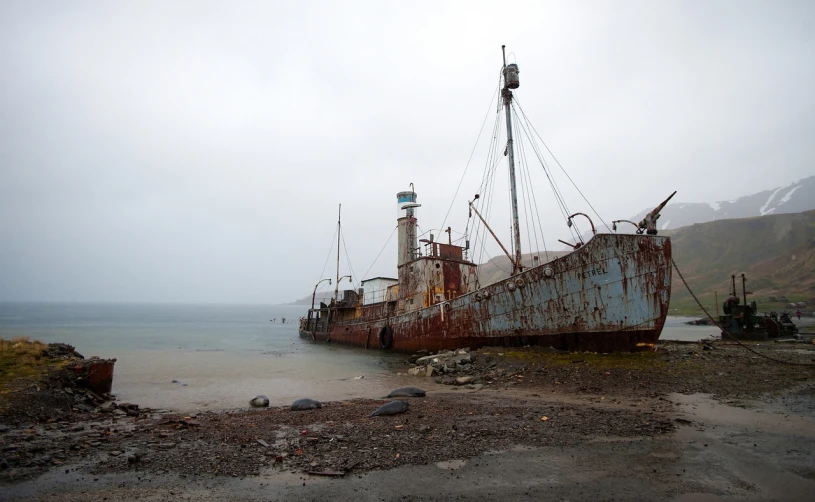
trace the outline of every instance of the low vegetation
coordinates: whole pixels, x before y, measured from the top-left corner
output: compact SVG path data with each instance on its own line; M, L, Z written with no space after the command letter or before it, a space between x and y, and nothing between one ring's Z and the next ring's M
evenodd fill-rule
M673 257L686 280L703 305L715 316L717 292L720 305L731 291L731 276L736 275L736 291L740 297L742 289L740 274L745 273L748 302L756 301L761 312L789 310L786 302L770 302L770 296L786 296L789 302L805 301L808 305L807 310L815 310L815 210L801 213L716 221L684 227L664 234L672 237ZM670 314L701 315L701 310L688 292L678 275L674 271Z
M44 358L48 346L38 341L29 341L27 337L17 337L10 340L0 339L0 392L7 392L10 385L19 378L37 377L43 374L47 368L48 364Z

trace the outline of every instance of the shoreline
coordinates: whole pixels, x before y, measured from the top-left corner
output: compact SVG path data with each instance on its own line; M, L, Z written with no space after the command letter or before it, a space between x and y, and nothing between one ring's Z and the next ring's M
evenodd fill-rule
M295 498L357 500L359 492L394 500L396 479L411 486L411 493L424 500L459 495L478 497L495 489L494 497L539 498L543 492L581 501L624 496L627 482L641 487L643 499L663 499L695 494L724 498L804 500L798 495L815 487L815 460L805 453L815 447L815 368L778 365L727 343L716 342L706 351L703 344L666 344L656 353L594 355L553 353L542 348L486 349L474 352L473 383L429 391L426 398L408 398L410 410L403 415L370 418L369 413L388 400L359 399L329 402L323 409L292 413L284 407L256 410L238 409L187 414L144 412L136 416L91 413L65 420L15 426L1 434L7 468L0 470L0 478L6 497L23 500L46 500L59 490L63 500L189 496L200 500L262 500ZM759 350L802 362L815 361L815 345L757 344ZM768 475L742 472L745 455L784 483L763 483ZM409 480L418 474L428 479L427 487L418 487ZM413 386L422 387L433 378L410 377ZM579 491L562 481L583 476ZM21 465L10 465L12 453L22 458Z

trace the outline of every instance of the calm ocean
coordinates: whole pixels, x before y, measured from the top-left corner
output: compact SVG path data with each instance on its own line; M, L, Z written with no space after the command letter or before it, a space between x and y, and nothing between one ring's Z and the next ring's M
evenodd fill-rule
M304 306L96 304L0 303L0 337L7 339L22 336L48 343L59 342L71 344L86 357L116 358L113 392L120 401L133 402L145 407L190 411L206 409L216 410L246 407L249 400L258 393L268 396L274 405L284 405L304 396L327 401L360 397L377 399L396 387L417 384L415 377L396 376L405 355L314 343L298 338L297 321L305 311ZM718 334L715 328L683 325L685 318L669 318L662 339L696 340ZM423 379L420 383L426 388L436 385Z
M146 407L190 411L204 409L229 409L243 407L257 394L267 395L274 405L285 405L303 396L328 401L360 397L375 398L385 395L396 385L409 385L412 377L399 377L394 370L405 357L397 354L311 343L298 337L298 319L305 311L304 306L92 304L0 303L0 337L7 339L23 336L44 342L61 342L71 344L86 357L116 358L113 392L120 401L134 402Z

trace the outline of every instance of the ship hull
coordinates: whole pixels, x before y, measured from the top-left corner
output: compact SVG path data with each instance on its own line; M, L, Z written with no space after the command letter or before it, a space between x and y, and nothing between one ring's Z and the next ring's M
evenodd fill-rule
M603 352L641 350L653 347L662 331L668 311L671 281L671 242L666 236L599 234L573 253L459 297L408 313L392 313L385 303L363 308L361 316L351 319L330 321L321 326L309 325L307 319L301 324L300 335L307 339L378 349L385 347L395 351L412 352L419 350L435 351L463 347L540 344L560 349Z

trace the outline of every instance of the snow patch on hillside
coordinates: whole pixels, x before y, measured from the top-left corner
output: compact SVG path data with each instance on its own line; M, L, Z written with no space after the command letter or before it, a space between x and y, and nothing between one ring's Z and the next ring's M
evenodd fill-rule
M709 205L714 211L718 211L721 207L721 204L718 202L710 202Z
M766 215L775 210L775 208L769 209L768 208L780 190L786 187L779 187L770 195L768 199L765 203L759 210L759 211L762 216Z
M791 199L792 194L802 186L800 185L795 187L786 194L780 201L778 205L780 206L781 205L787 202Z

